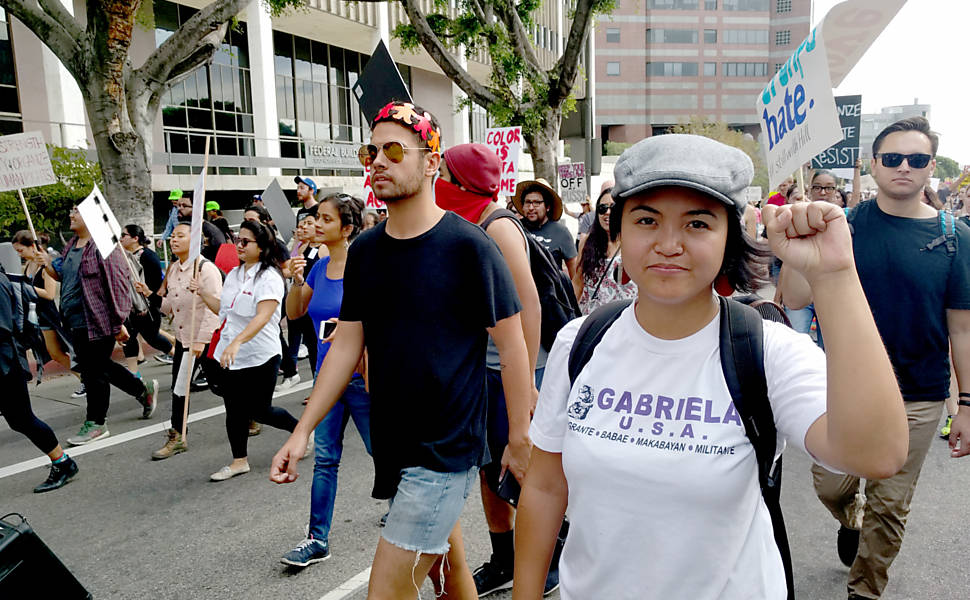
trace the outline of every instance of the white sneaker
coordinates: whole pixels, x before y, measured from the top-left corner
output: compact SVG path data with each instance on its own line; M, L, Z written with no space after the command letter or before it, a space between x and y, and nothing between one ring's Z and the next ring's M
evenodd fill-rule
M300 382L300 374L295 375L287 378L284 378L282 382L276 386L275 391L278 392L286 392L290 390Z
M307 347L305 345L301 344L299 347L298 352L298 359L302 360L303 359L307 358L309 354Z

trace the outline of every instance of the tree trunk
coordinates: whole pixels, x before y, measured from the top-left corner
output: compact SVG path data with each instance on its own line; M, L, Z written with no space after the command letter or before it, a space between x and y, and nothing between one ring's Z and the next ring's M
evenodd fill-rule
M103 94L98 97L92 97L86 103L89 122L101 126L92 128L104 182L103 193L122 228L129 223L139 224L151 236L153 232L153 202L151 184L152 132L149 126L140 131L121 115L127 113L127 107L117 105L109 94ZM104 126L109 123L121 124L120 130L112 133Z
M555 189L558 179L556 162L559 138L561 109L549 107L545 112L541 129L535 132L529 132L524 129L523 136L526 140L532 157L535 177L546 179Z

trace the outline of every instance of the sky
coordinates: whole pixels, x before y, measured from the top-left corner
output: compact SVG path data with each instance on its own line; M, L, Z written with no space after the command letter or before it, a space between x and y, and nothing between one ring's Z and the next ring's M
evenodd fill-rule
M970 88L966 77L967 39L970 34L970 0L909 0L899 12L835 91L835 95L862 94L863 113L878 113L882 107L910 104L917 98L922 103L931 105L930 120L932 128L940 134L939 154L952 158L962 166L970 163ZM843 0L814 0L814 25L821 21L829 9Z

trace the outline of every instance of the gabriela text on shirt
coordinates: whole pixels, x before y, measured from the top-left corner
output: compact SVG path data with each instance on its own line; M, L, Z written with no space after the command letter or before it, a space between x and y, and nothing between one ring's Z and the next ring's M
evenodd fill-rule
M613 442L672 452L713 455L735 455L735 447L708 443L708 439L723 439L716 429L724 426L743 428L739 415L732 402L718 403L698 397L676 397L659 394L639 393L605 387L597 391L587 385L581 385L577 398L567 408L568 426L570 432ZM588 420L591 412L600 413Z

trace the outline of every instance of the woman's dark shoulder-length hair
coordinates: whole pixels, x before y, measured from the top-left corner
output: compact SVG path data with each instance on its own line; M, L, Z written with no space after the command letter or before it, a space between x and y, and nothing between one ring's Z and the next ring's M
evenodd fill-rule
M742 222L743 211L735 216L728 207L728 231L724 256L719 274L726 275L733 289L743 293L753 293L768 282L766 266L773 255L766 243L750 238ZM624 206L627 199L614 197L615 202L610 215L610 234L615 239L620 233Z
M243 221L240 225L240 231L246 230L253 234L255 242L260 251L259 256L260 267L256 277L261 275L266 269L273 268L282 274L282 265L286 259L279 245L276 241L276 237L272 229L268 226L258 222L248 221Z

